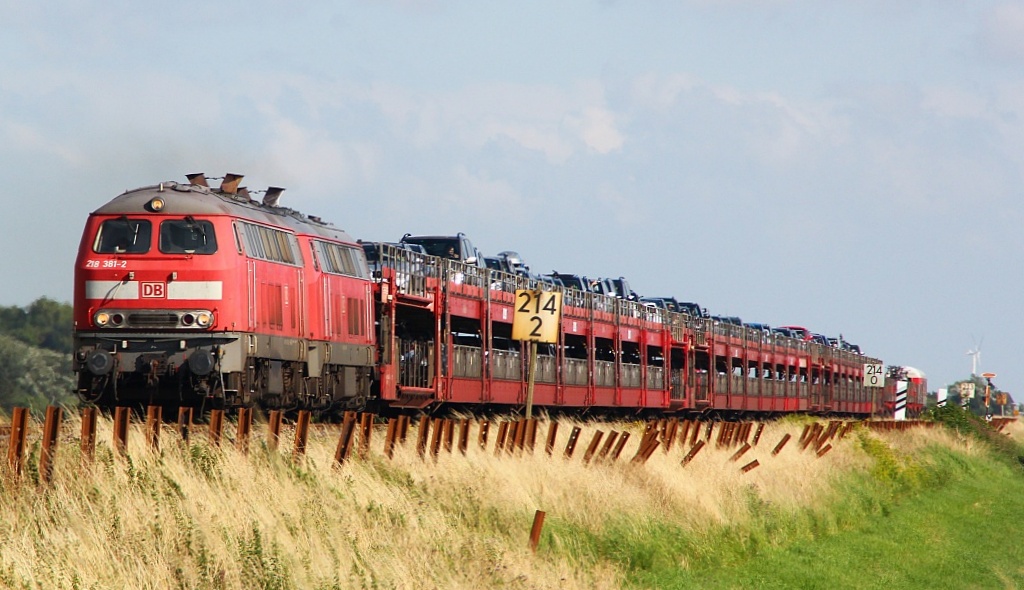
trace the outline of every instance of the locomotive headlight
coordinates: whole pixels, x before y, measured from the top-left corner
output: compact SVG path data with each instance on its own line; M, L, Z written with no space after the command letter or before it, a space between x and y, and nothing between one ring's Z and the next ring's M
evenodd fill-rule
M110 314L104 311L100 311L95 314L94 318L94 322L97 326L102 327L107 326L110 322Z
M165 205L165 200L161 197L154 197L147 205L148 209L153 212L161 212Z
M211 326L213 321L213 316L211 312L201 311L196 314L196 324L200 327L205 328Z

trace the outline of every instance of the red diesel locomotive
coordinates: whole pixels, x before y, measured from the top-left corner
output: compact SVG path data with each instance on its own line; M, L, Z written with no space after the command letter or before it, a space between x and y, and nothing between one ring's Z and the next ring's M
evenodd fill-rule
M327 411L367 407L428 409L442 405L512 407L525 405L529 357L525 344L512 339L515 290L539 287L534 277L484 268L471 251L456 259L434 257L399 245L377 244L372 275L362 247L343 230L277 204L281 189L269 188L259 203L239 183L242 177L228 174L216 190L198 173L185 183L167 182L126 192L95 211L88 219L75 268L75 331L78 392L85 401L105 407L130 404L246 406ZM679 313L630 300L554 286L564 294L558 343L540 346L535 369L534 405L551 408L687 413L712 412L774 415L789 412L892 415L894 388L865 388L864 367L880 361L835 347ZM924 406L923 380L906 402L911 414Z
M210 190L203 175L191 175L187 185L170 182L126 192L93 212L86 225L76 264L75 293L75 331L79 393L84 400L102 405L145 403L197 405L210 398L228 406L260 404L270 407L355 408L365 405L375 373L374 290L362 249L348 234L316 219L275 205L282 189L268 189L262 203L251 200L246 190L237 188L241 176L228 175L218 190Z

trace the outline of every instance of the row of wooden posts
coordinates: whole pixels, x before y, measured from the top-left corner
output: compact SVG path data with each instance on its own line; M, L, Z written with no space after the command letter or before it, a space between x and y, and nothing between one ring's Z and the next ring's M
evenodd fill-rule
M680 462L685 468L711 440L716 424L720 424L715 444L719 448L738 448L729 460L735 463L760 442L765 423L741 422L702 422L695 420L673 418L648 421L638 448L630 462L643 464L660 446L667 454L677 440L691 447ZM437 457L441 451L454 452L456 427L458 431L458 452L466 454L470 442L471 418L450 419L425 416L419 420L416 445L419 457ZM345 412L334 458L339 465L351 459L354 450L361 457L368 455L375 416L370 413ZM535 451L539 423L537 419L499 420L494 449L496 455ZM832 421L806 425L799 441L801 450L813 449L819 458L831 450L830 439L844 437L857 422ZM63 415L62 408L49 406L44 420L39 463L40 479L50 482ZM604 431L598 429L594 433L583 456L583 463L617 461L631 436L629 432L610 431L606 439ZM15 474L20 474L23 466L29 428L29 410L15 407L12 417L7 461ZM411 425L410 416L388 418L383 453L392 459L396 445L406 443ZM81 446L83 457L91 461L95 453L97 412L96 408L82 408L81 413ZM130 408L116 408L113 419L113 445L119 453L126 454L131 414ZM148 445L158 451L163 422L162 407L152 406L147 409L145 432ZM253 410L241 407L238 411L235 446L247 454L252 430ZM311 420L309 411L299 411L295 425L293 455L297 458L305 455ZM271 411L268 417L266 445L272 450L278 449L283 419L281 411ZM211 410L207 430L209 442L217 447L221 444L224 422L224 411ZM176 430L181 439L188 442L194 428L192 408L179 408ZM562 455L568 459L573 457L582 431L581 427L573 426ZM492 422L484 418L479 424L476 442L481 449L487 449ZM544 450L549 456L554 454L559 422L550 421ZM899 423L867 422L872 428L891 429L910 428L928 422L907 421ZM792 438L787 432L770 454L777 456ZM760 465L755 459L740 468L745 473ZM358 446L354 443L357 430L360 434Z

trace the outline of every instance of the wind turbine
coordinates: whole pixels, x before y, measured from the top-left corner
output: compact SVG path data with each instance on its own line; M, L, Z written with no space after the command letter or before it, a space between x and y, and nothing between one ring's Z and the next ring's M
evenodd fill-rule
M981 352L980 347L980 342L975 345L973 349L969 349L965 354L972 357L972 376L977 376L977 368L979 364ZM972 340L973 342L973 335ZM983 343L983 336L982 341Z

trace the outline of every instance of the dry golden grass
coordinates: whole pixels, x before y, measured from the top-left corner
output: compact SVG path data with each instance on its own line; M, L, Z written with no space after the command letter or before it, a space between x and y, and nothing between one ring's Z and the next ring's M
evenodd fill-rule
M1017 442L1024 442L1024 423L1019 419L1014 419L1007 424L1002 431Z
M871 459L857 447L855 435L830 441L832 450L820 458L797 444L803 426L793 422L768 423L758 444L736 462L729 461L736 448L716 448L714 437L687 467L679 466L686 449L677 441L668 453L659 448L645 465L631 464L643 432L643 423L577 424L583 428L573 459L561 457L572 423L561 421L554 457L545 455L542 441L549 425L541 422L536 453L494 453L494 425L487 449L478 448L475 424L467 456L446 453L421 459L415 447L416 429L390 460L383 456L383 426L377 426L369 457L337 466L334 459L338 428L312 429L306 457L294 460L287 428L278 451L268 451L261 438L266 427L257 425L247 456L227 441L213 448L199 431L187 445L165 429L159 453L147 447L140 425L133 425L126 457L111 451L112 424L100 419L96 460L86 465L77 447L77 437L63 439L58 452L53 485L32 485L33 473L24 474L17 485L9 476L0 499L0 518L9 526L0 543L0 586L43 588L473 588L499 586L518 588L618 588L624 576L613 564L573 562L573 530L599 531L610 523L668 521L698 535L724 524L742 524L757 516L749 498L788 512L811 507L831 493L838 475L869 466ZM632 437L618 461L583 463L583 455L596 429L629 431ZM967 445L938 429L919 429L909 433L878 435L921 444ZM547 528L563 532L546 534L536 555L526 545L535 510L547 512ZM777 457L770 453L786 432L793 438ZM760 466L744 474L739 468L755 459Z

